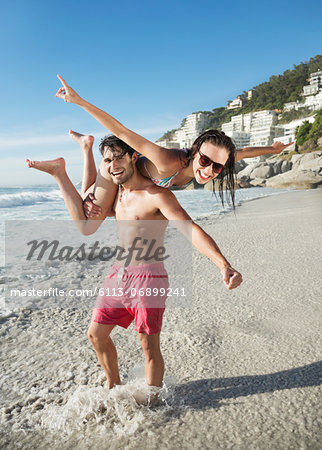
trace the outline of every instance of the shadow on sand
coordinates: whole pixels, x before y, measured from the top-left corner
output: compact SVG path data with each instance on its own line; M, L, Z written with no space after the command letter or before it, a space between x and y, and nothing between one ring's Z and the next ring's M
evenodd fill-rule
M235 399L246 396L263 393L296 388L302 388L312 386L318 386L322 384L322 362L320 361L305 366L266 375L254 375L228 378L208 379L198 380L175 386L172 401L168 403L172 406L178 403L194 409L203 409L216 408L220 407L221 400L228 399Z

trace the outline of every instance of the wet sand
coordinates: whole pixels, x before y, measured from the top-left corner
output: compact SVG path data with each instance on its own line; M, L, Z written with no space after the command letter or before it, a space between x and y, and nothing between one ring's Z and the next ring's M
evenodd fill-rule
M222 282L218 269L204 257L193 252L193 280L194 294L193 307L166 310L161 340L166 369L168 391L162 394L166 401L158 408L138 407L131 394L142 381L135 381L112 392L107 391L102 372L86 336L91 311L62 309L35 311L22 310L1 321L2 351L2 391L1 448L99 449L174 449L229 449L319 449L321 440L321 390L322 378L321 347L321 291L322 189L293 192L246 203L233 214L204 219L199 222L215 239L233 266L243 274L244 282L238 289L228 292ZM118 329L114 334L122 377L126 380L132 368L143 365L143 357L135 331L131 327L127 331Z

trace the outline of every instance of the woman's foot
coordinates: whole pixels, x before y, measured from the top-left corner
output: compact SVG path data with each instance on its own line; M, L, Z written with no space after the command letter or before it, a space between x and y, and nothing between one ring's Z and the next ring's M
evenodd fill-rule
M69 134L71 138L77 142L79 144L83 151L91 151L94 141L94 137L90 135L84 135L79 133L72 130L69 130Z
M58 159L43 161L32 161L28 159L26 159L27 164L29 168L34 168L41 171L51 174L52 176L56 176L65 172L65 160L62 158L56 158Z

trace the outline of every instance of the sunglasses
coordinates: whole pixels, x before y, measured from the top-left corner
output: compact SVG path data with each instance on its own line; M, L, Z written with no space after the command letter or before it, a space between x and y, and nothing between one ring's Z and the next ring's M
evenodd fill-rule
M199 162L200 166L205 167L212 165L212 169L214 173L218 174L221 173L225 166L219 163L213 161L205 155L199 150L198 149L199 155Z

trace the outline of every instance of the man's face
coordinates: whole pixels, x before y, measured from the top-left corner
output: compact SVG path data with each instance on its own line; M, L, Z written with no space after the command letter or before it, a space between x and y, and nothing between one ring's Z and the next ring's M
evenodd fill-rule
M114 154L107 146L104 153L104 161L106 164L113 181L116 184L124 184L133 176L134 170L132 159L128 153L122 156L118 156L118 154L122 155L122 150L115 149Z

